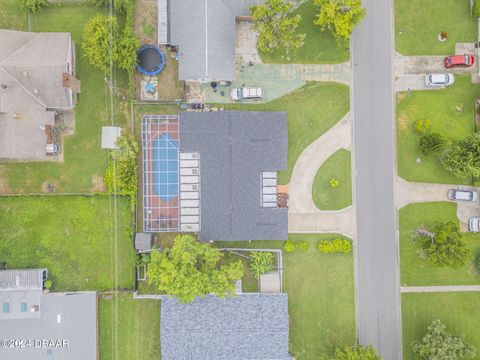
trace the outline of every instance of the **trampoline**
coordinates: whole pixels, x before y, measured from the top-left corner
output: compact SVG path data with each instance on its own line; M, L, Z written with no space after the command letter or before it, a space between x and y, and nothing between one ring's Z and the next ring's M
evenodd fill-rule
M138 61L137 70L141 73L148 76L152 76L157 74L161 72L165 65L165 57L162 51L158 47L151 45L143 45L137 53L137 59Z

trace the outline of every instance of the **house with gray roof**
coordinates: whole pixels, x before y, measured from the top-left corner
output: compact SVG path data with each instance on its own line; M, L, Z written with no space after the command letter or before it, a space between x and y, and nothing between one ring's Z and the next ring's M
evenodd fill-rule
M0 347L0 359L19 360L31 359L40 360L98 360L97 333L97 298L95 292L49 293L43 290L47 274L47 269L29 269L27 270L0 270L0 339L12 345Z
M286 114L282 112L221 111L217 112L183 112L178 116L144 116L142 126L144 210L144 232L179 231L197 233L201 241L230 240L286 240L288 236L288 209L279 205L277 189L277 172L287 168L288 127Z
M35 33L0 29L0 159L7 160L42 160L53 159L47 153L46 145L53 142L51 130L55 125L58 114L72 111L76 101L76 95L80 90L80 83L75 77L75 47L69 33Z
M288 294L240 294L233 298L221 299L211 296L197 299L189 304L180 304L175 299L167 298L162 300L160 329L162 360L291 360L288 348L289 329L288 306Z
M160 44L168 44L178 48L179 73L180 80L197 80L201 81L224 80L235 80L235 52L236 30L236 18L250 15L251 6L262 3L262 0L168 0L158 0L158 38Z

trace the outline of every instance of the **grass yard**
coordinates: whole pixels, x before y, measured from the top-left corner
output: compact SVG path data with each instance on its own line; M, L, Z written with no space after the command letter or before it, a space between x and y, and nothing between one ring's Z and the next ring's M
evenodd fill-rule
M134 300L131 292L117 295L104 295L99 298L99 336L100 360L155 360L160 359L160 300Z
M425 335L427 328L433 320L440 319L447 327L447 331L455 335L465 335L465 339L468 343L476 346L477 350L477 355L474 359L480 359L480 338L478 329L480 328L480 292L453 292L449 293L414 293L402 294L402 312L403 334L403 360L414 360L414 356L411 350L411 342L418 339L419 340Z
M283 97L264 104L254 104L244 105L240 104L226 105L225 108L229 110L274 111L286 111L288 116L288 169L278 173L278 182L281 184L286 184L290 181L291 173L297 159L303 150L311 143L323 134L341 119L349 110L349 89L347 86L335 83L321 82L313 82Z
M135 255L132 243L132 221L131 206L128 199L119 197L117 201L118 219L117 229L118 235L117 248L113 239L114 224L113 220L113 200L106 196L48 196L44 197L0 197L0 261L5 261L8 268L31 268L48 267L49 277L53 282L53 291L102 290L114 288L115 247L118 252L118 288L132 289L134 285L134 275Z
M0 29L4 29L19 30L28 31L28 23L27 16L20 8L18 0L0 0Z
M474 119L474 102L480 95L480 87L476 84L472 84L469 74L462 76L456 76L455 84L447 89L427 91L413 91L409 97L406 93L397 94L397 150L398 174L403 178L409 181L460 184L471 184L471 179L460 179L443 169L437 156L425 157L418 148L421 136L416 134L413 127L415 120L420 119L430 119L432 123L430 132L439 132L454 141L462 140L472 134L475 130ZM420 163L415 162L417 158L421 159Z
M107 165L107 152L101 149L101 127L109 124L109 109L107 102L107 86L100 71L92 67L83 56L81 45L83 27L90 18L98 14L103 14L103 9L84 6L55 6L40 11L33 18L33 31L70 31L76 43L77 59L77 76L81 81L82 91L78 98L78 103L75 108L75 134L66 138L63 145L64 157L64 163L44 162L20 163L3 163L0 167L0 182L7 183L4 187L5 192L18 193L39 193L44 191L47 183L54 184L56 192L97 192L103 190L102 178ZM126 123L126 118L129 114L127 107L118 105L116 116L118 124L122 125ZM125 77L119 73L120 80Z
M300 48L287 54L286 49L278 49L270 53L264 53L259 50L259 54L263 62L268 63L304 63L308 64L323 63L340 63L349 60L349 51L348 47L342 46L338 46L336 41L329 31L321 31L319 26L313 23L319 10L314 4L314 0L306 0L293 14L299 14L303 17L301 23L298 29L298 33L302 34L306 34L304 45Z
M318 171L314 181L312 192L315 205L322 210L339 210L352 205L352 192L351 169L351 154L349 150L341 149L329 157L322 165ZM330 181L333 177L338 181L338 186L334 188L330 185Z
M477 24L470 14L470 1L426 0L395 0L395 24L396 50L405 55L446 55L455 53L455 43L477 42ZM437 40L438 34L445 30L448 34L448 38L444 43Z
M335 345L353 345L355 341L354 273L353 256L339 254L331 255L321 254L316 250L316 245L319 240L337 238L337 234L290 234L290 238L294 240L308 240L311 248L306 252L299 250L293 253L283 253L283 281L284 290L289 296L290 338L290 351L297 360L317 360L320 355L332 351ZM249 242L232 242L214 243L220 247L259 248L282 248L283 241L253 241Z
M416 252L420 245L413 242L408 232L437 222L445 222L452 221L456 223L459 221L456 215L456 204L448 202L439 202L435 203L429 203L411 204L401 209L399 213L400 225L400 251L401 285L468 285L473 284L480 285L480 274L476 273L472 263L457 269L445 268L436 268L429 265L417 256ZM480 234L464 233L463 235L469 246L473 255L476 255L480 250Z

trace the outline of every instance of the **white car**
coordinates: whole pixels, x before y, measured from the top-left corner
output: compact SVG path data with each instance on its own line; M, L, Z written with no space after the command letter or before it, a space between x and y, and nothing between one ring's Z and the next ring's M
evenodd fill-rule
M478 217L473 217L469 219L469 221L468 228L470 232L480 232L480 218Z
M469 201L473 202L478 200L478 194L476 191L462 190L457 190L453 189L448 191L448 197L450 200L461 201Z
M262 98L263 92L261 88L257 87L242 87L238 88L233 88L230 93L231 99L235 101L238 101L250 99L258 99Z
M440 73L438 74L427 74L425 77L425 83L426 87L446 87L452 85L454 82L454 75L452 74L444 73Z

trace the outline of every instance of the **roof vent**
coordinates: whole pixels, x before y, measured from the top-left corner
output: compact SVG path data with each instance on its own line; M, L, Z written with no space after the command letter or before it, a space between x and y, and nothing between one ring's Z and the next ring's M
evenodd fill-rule
M30 75L29 74L27 71L23 71L22 74L23 77L26 78Z
M35 95L38 95L39 94L39 90L38 89L34 89L33 91Z
M7 91L8 87L8 85L3 83L1 84L0 85L0 93Z

